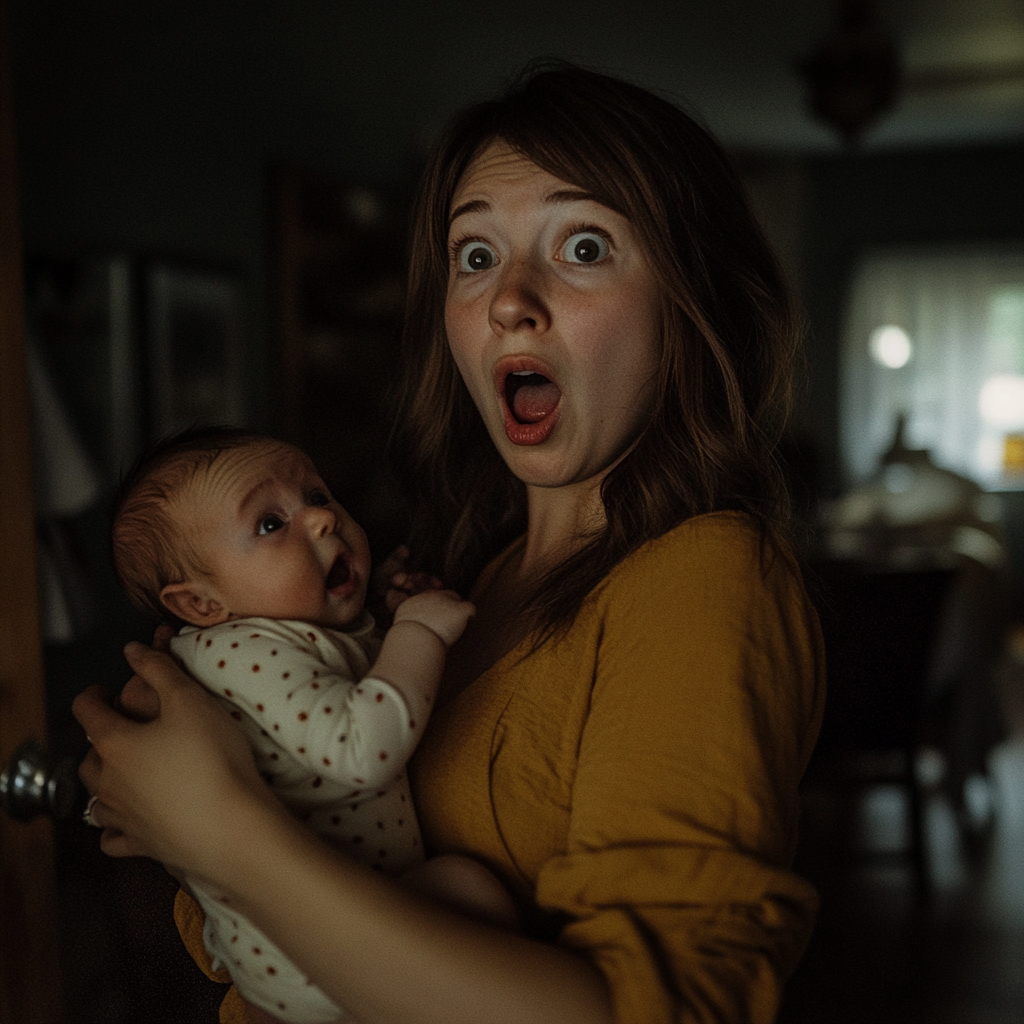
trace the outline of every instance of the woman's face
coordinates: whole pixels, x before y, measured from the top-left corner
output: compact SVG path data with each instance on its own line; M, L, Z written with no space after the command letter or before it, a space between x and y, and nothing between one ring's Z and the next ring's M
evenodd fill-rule
M548 173L502 144L493 144L469 166L453 197L449 234L450 266L446 306L447 335L454 359L493 440L511 470L529 486L558 487L599 479L626 453L651 415L660 354L660 295L631 222L575 186Z

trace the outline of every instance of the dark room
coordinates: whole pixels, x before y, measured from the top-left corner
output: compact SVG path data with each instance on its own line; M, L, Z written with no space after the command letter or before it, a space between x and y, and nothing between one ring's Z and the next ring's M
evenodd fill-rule
M1019 0L434 0L93 0L0 0L0 490L14 516L0 558L0 1024L259 1024L338 1021L779 1024L1015 1024L1024 1019L1024 7ZM229 677L235 628L246 635L242 667Z

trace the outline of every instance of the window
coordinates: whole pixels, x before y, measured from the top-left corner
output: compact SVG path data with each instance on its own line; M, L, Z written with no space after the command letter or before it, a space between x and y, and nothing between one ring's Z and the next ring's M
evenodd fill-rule
M890 250L863 257L853 276L842 358L840 443L851 480L863 481L877 468L879 455L889 447L898 414L906 415L908 445L929 450L935 463L973 479L989 490L1024 489L1024 246L946 250Z

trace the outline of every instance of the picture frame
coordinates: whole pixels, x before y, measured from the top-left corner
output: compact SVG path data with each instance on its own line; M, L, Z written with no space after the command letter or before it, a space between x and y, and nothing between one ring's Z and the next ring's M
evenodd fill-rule
M158 438L194 424L244 424L246 417L245 357L241 288L237 278L226 272L155 262L145 271L145 284L148 372L150 388L150 435Z

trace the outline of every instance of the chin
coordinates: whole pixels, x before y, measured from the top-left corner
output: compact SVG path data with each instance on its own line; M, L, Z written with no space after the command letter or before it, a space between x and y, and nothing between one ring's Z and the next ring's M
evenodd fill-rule
M568 467L553 453L549 456L544 453L534 451L524 456L519 450L510 452L506 449L501 452L506 464L515 477L528 487L555 489L570 486L588 479L589 474L582 474L572 467Z

